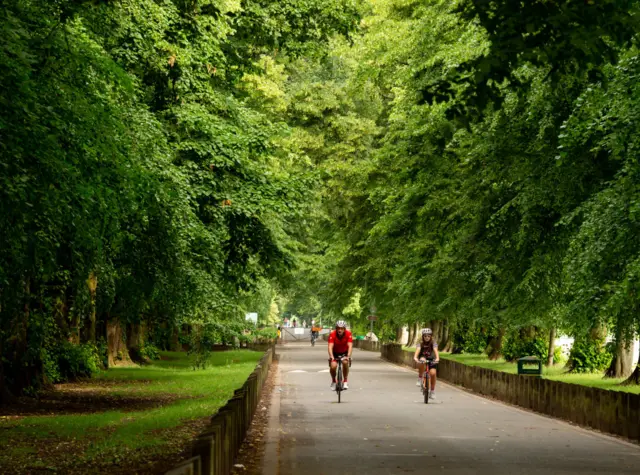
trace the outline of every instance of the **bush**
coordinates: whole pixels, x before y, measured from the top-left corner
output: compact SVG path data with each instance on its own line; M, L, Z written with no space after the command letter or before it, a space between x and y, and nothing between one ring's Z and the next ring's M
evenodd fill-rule
M556 346L554 350L554 364L561 364L566 363L567 359L564 354L563 355L562 349L560 346Z
M277 338L277 329L272 327L268 327L254 330L252 333L256 340L260 341L261 340L273 340Z
M44 376L45 383L59 383L65 381L61 374L58 362L57 353L51 350L47 350L43 349L41 359L42 359Z
M576 338L569 357L568 366L571 371L577 373L592 373L606 370L612 361L613 356L609 348L605 347L603 339Z
M148 360L160 360L160 349L154 345L149 343L146 343L140 348L139 353L141 358Z
M96 374L103 366L103 358L97 345L91 344L84 344L76 345L65 341L50 349L43 351L42 357L45 375L48 381L52 383L58 383L76 380L80 378L89 378Z
M457 351L456 352L475 354L482 354L488 345L489 336L487 333L475 328L473 325L469 326L466 325L454 332L453 341L454 347Z
M510 361L515 361L520 358L527 356L534 356L539 358L542 360L546 360L548 353L548 343L546 339L538 336L528 337L522 337L519 331L515 331L508 336L502 347L502 354L505 360Z

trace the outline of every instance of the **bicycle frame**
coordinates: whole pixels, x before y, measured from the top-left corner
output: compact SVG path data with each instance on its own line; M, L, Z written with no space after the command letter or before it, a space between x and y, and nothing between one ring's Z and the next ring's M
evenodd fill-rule
M339 357L334 359L338 362L337 366L336 379L336 391L338 395L338 402L341 403L341 393L343 390L343 359L347 357ZM350 366L350 360L349 363Z

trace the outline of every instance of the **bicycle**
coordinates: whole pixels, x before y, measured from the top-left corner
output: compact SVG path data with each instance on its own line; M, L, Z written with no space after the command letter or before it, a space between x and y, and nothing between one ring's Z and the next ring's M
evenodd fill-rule
M420 363L427 363L425 370L423 374L421 388L420 388L424 397L424 403L428 404L430 396L431 391L430 384L430 374L431 364L434 360L434 358L420 358Z
M345 356L340 356L335 358L338 364L337 366L336 383L335 391L337 392L338 396L338 402L341 403L341 393L344 389L343 388L343 367L342 360L349 357ZM349 358L349 368L351 365L351 358ZM331 359L330 362L331 364Z
M316 337L315 336L313 332L311 334L311 345L312 347L315 346Z

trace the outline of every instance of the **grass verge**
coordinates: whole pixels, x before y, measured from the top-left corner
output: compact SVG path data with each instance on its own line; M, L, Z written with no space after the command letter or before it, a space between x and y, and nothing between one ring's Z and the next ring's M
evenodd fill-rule
M15 413L0 418L0 446L9 448L0 452L0 473L28 473L41 469L65 473L90 473L108 472L116 468L131 468L133 473L154 473L154 457L166 458L169 454L178 455L213 413L227 401L253 370L262 353L241 350L213 353L207 369L194 371L186 354L174 352L162 352L162 359L149 366L110 369L92 380L77 384L59 386L49 397L62 403L73 399L78 413L61 414L52 409L51 413L25 416Z

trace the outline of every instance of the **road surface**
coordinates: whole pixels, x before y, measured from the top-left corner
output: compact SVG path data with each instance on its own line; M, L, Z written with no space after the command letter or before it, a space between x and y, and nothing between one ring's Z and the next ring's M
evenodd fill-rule
M263 475L270 475L363 475L422 473L503 475L524 474L640 474L640 447L629 443L572 426L566 423L485 399L439 382L436 401L425 406L413 372L382 361L377 353L354 349L352 371L349 379L350 389L342 394L342 403L338 404L336 394L330 390L325 342L319 342L313 349L308 343L279 346L279 373L274 393Z

